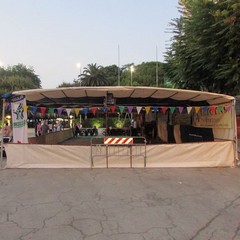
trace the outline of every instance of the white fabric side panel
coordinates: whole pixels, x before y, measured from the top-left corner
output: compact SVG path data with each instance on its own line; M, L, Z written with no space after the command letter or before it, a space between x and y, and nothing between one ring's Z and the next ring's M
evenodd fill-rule
M90 168L90 147L86 146L80 146L58 145L44 145L32 144L34 145L26 144L6 144L5 146L7 157L7 168Z
M234 157L233 142L229 141L222 142L192 143L181 144L147 145L147 167L225 167L234 165Z
M215 140L216 139L228 140L232 140L234 139L234 135L235 133L234 128L230 129L223 129L217 128L213 128L213 132Z
M146 167L225 167L234 165L234 150L232 141L225 141L223 142L193 143L177 144L147 145L146 154L147 152ZM39 145L21 144L6 144L5 146L7 157L7 167L10 168L87 168L91 167L91 154L90 156L91 148L90 146ZM115 156L109 156L108 163L108 167L130 167L129 148L122 148L118 153L112 151L118 150L111 149L109 153ZM135 167L144 167L144 156L145 148L140 149L133 146L133 151L132 166ZM107 166L105 153L107 149L103 149L100 155L96 154L94 158L94 167L104 168Z

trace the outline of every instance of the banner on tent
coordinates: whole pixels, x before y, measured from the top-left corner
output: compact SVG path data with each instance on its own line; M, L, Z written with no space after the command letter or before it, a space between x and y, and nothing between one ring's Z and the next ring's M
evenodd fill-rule
M232 113L231 108L230 110L223 113L215 114L207 114L201 111L198 111L200 112L194 114L193 121L193 126L197 127L208 128L224 128L224 129L228 128L232 128L232 123L231 116L232 118Z
M13 135L13 142L16 143L28 143L27 123L27 113L28 112L24 111L24 107L26 104L26 100L25 96L20 95L22 96L17 96L13 98L12 97L11 104L12 119Z

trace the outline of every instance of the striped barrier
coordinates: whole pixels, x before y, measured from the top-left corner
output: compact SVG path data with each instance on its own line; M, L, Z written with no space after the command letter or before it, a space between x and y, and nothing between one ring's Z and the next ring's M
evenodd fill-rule
M129 138L104 138L104 144L111 144L109 145L113 144L120 145L129 144L133 144L133 138L131 138L127 137Z

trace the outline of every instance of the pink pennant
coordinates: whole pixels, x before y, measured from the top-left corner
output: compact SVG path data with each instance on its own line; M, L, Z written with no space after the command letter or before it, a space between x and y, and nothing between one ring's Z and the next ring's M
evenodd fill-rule
M167 110L167 107L161 107L163 113L165 114Z
M178 107L180 114L183 112L184 107Z

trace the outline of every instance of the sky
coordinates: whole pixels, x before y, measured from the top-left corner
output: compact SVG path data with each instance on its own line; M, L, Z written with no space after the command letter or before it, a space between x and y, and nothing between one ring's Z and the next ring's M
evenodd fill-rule
M168 29L172 19L179 17L178 6L178 0L20 0L0 0L0 63L5 67L15 65L20 63L33 68L36 74L40 77L43 88L55 88L64 82L72 83L77 77L80 71L77 67L77 63L81 64L81 73L88 64L95 63L102 66L107 66L115 64L120 66L130 63L139 64L143 62L156 61L164 61L164 54L172 36Z

